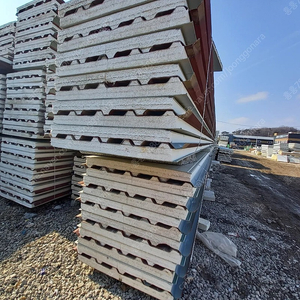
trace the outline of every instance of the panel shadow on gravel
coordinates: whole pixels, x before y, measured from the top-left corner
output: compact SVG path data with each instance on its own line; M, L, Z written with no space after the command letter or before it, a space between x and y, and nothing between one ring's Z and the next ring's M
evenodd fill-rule
M0 247L0 262L9 257L23 246L52 232L56 232L67 239L71 242L75 242L77 238L73 232L77 225L80 221L76 217L79 213L80 204L69 199L65 199L57 200L39 207L33 209L29 209L9 200L2 198L0 201L0 220L1 224Z
M114 296L116 297L120 297L125 300L125 299L132 300L130 299L150 300L154 300L156 299L152 297L123 283L100 272L96 270L95 270L89 275L89 279L99 286L99 289L103 289L107 292L104 293L109 293ZM106 296L105 294L104 299L106 299L107 294Z

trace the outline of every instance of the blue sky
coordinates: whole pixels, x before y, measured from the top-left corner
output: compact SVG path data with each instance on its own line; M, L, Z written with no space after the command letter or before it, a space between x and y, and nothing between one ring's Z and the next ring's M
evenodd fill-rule
M31 1L21 0L11 0L7 1L1 0L0 3L0 23L1 25L15 20L17 19L16 15L16 11L17 7L18 7Z
M262 126L271 127L283 125L294 126L300 129L300 12L300 0L263 1L255 0L250 1L232 0L211 0L212 6L213 36L224 67L224 72L215 74L216 87L215 92L217 119L217 128L221 131L225 130L232 131L239 128ZM15 0L5 1L1 0L0 7L0 23L4 24L15 19L16 8L28 2L27 0Z
M212 0L213 37L223 64L224 69L223 73L215 73L215 79L216 85L215 92L217 119L217 129L230 131L240 128L248 128L244 125L273 127L283 125L294 126L300 129L300 0L288 1L268 1ZM260 37L259 42L253 43Z

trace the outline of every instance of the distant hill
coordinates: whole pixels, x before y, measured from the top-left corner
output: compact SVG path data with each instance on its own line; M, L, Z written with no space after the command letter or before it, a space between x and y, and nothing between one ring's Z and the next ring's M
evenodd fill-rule
M265 127L261 128L241 129L234 131L233 134L242 135L261 136L271 137L274 136L275 133L277 133L277 135L286 134L289 132L298 132L297 128L285 126L279 126L281 127L269 128Z

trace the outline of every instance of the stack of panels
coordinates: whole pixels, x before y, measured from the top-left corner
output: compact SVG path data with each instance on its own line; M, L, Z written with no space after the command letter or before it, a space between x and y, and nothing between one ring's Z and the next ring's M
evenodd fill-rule
M45 137L51 137L51 127L53 123L54 114L53 113L53 105L55 101L56 97L56 93L55 84L57 75L56 74L56 70L55 61L52 60L47 63L46 79L47 85L46 90L45 111L45 116L44 133Z
M300 156L298 153L297 157L295 154L290 154L288 157L289 162L295 164L300 164Z
M225 147L219 146L218 149L217 160L221 162L224 162L231 163L232 159L233 150Z
M42 70L31 70L27 71L21 71L14 73L7 74L7 96L5 106L3 124L3 133L8 135L17 136L28 138L43 138L44 135L45 101L46 73Z
M296 152L300 151L300 143L288 143L289 152L290 151L298 151Z
M281 151L287 151L285 152L289 151L289 144L287 143L277 143L273 145L273 154L277 154Z
M201 1L201 9L189 11L189 3L185 0L170 1L166 0L150 1L141 0L137 1L129 0L120 2L115 0L97 2L89 1L72 1L61 6L59 13L63 30L59 32L58 41L56 100L54 107L54 123L52 127L52 145L77 150L106 154L172 162L180 160L184 157L207 148L214 140L214 114L209 101L205 106L202 97L204 93L208 66L204 68L202 58L198 52L205 48L198 39L198 25L196 16L201 20L206 4ZM193 23L189 16L193 14Z
M228 145L228 141L221 140L218 142L218 146L225 147L229 146Z
M80 197L80 192L81 192L83 188L82 187L83 178L86 172L86 160L85 156L75 156L74 158L74 162L73 171L74 171L72 179L72 199L76 200L77 199Z
M287 143L280 143L283 144L282 148L285 149L288 147L289 151L284 150L280 150L277 152L281 155L277 155L277 159L278 161L278 156L287 156L287 161L291 163L295 163L299 164L300 162L300 143L291 143L285 144Z
M6 95L6 75L4 75L0 74L0 133L2 133L3 124L2 126L3 120L3 115L5 103Z
M3 126L3 113L5 104L6 94L6 77L7 76L0 74L0 134L2 134ZM2 136L2 135L0 135L0 150L1 152ZM0 176L1 178L1 174Z
M0 169L1 179L0 195L11 200L30 208L35 207L62 197L64 197L70 194L70 177L72 173L73 161L73 154L67 151L60 149L56 149L51 146L50 141L44 140L28 140L20 138L3 137L2 138L1 161Z
M104 157L87 157L87 167L83 191L81 198L81 215L80 236L78 242L78 250L80 260L102 272L142 291L158 299L177 299L181 297L183 283L192 254L193 245L200 212L206 174L210 166L213 149L210 148L197 155L197 162L182 166L148 163L144 162L136 163L126 159Z
M283 155L277 154L276 157L278 162L283 162L288 163L289 162L288 155Z
M273 153L273 145L262 145L261 148L261 153L263 154L260 154L264 157L271 157Z
M59 24L57 14L59 5L64 1L58 0L34 0L16 9L18 18L16 25L15 45L13 67L16 70L32 68L44 68L46 60L53 59L56 57L57 43L57 32L59 29Z
M71 190L71 180L73 172L73 152L65 150L53 148L50 143L50 135L51 117L53 120L52 105L55 98L54 88L55 70L55 61L57 46L57 33L59 29L58 8L63 0L34 0L18 8L17 12L18 20L15 27L13 67L16 72L7 74L6 87L6 98L4 106L3 123L3 133L7 136L3 137L3 146L1 150L1 195L9 199L28 207L34 207L70 194ZM2 78L0 78L0 101L2 98ZM2 40L2 32L0 28L0 43Z
M15 22L11 22L4 25L0 26L0 61L5 64L12 65L13 63L14 52L15 38L16 24Z

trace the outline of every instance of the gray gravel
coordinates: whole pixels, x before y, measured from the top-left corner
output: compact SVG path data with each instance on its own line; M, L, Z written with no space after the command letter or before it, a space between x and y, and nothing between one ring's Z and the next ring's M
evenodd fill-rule
M229 232L237 233L239 237L229 237L238 247L238 258L243 262L240 268L233 268L197 241L195 246L194 257L186 279L183 299L300 299L299 260L299 244L293 240L287 231L283 230L276 219L262 219L261 216L266 207L257 200L257 194L253 194L253 189L245 185L232 172L228 172L229 168L221 165L218 171L214 172L212 187L216 194L216 202L204 202L202 216L212 222L211 231L227 234ZM16 299L20 300L39 299L87 299L135 299L148 300L152 298L98 272L78 261L75 249L76 236L73 232L79 221L76 216L79 212L79 204L69 200L57 201L31 211L3 198L0 202L1 229L0 244L0 299ZM257 240L251 241L248 236L254 236Z
M228 166L222 164L212 176L214 177L212 187L216 195L216 202L204 202L201 216L211 221L210 231L219 232L224 234L238 246L238 259L242 261L241 268L230 267L220 258L204 247L197 240L195 253L186 284L183 299L285 299L300 299L299 254L299 242L293 239L286 229L290 227L281 223L279 219L265 219L261 216L265 214L266 207L263 201L259 201L259 196L254 191L254 185L250 186L243 185L243 179L238 177L235 170ZM228 236L228 233L236 233L237 237ZM256 241L251 241L250 236L255 237ZM242 171L247 175L246 171Z

